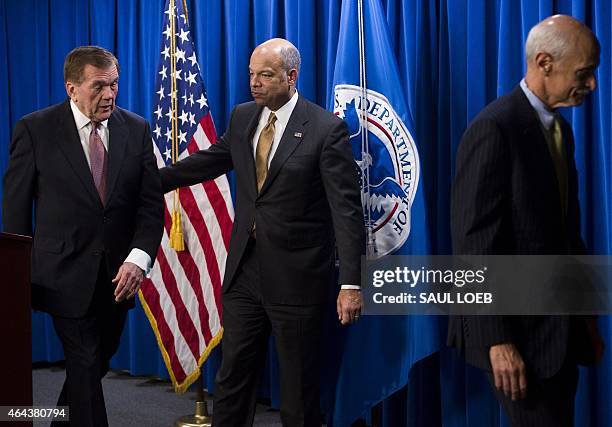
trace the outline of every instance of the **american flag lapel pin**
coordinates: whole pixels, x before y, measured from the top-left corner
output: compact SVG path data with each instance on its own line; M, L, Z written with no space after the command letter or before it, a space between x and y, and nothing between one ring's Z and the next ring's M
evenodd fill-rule
M294 135L295 138L302 138L302 133L300 132L295 132Z

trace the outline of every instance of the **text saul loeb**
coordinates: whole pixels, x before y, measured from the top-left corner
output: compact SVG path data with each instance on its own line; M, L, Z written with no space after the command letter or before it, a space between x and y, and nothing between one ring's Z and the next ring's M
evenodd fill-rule
M456 292L465 285L480 285L485 282L487 268L477 269L428 269L424 267L417 269L413 269L406 267L397 267L393 269L372 271L372 284L376 289L385 285L408 286L412 291L418 284L429 285L428 292L420 292L416 294L404 291L394 295L389 295L382 292L375 292L372 296L372 301L376 304L491 304L494 296L489 292ZM449 286L456 291L440 292Z
M441 292L422 292L417 295L403 292L398 295L385 295L381 292L373 293L373 302L377 304L493 304L493 295L489 292L471 292L463 293Z

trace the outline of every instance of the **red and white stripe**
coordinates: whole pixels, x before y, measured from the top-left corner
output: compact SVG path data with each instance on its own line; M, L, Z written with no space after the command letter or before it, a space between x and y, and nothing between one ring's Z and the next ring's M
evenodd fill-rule
M197 378L199 366L222 336L221 307L221 289L234 214L233 204L226 175L210 181L179 190L185 251L178 252L169 247L169 235L171 224L171 214L174 204L174 191L165 195L165 227L161 245L149 278L143 282L140 297L157 337L159 345L177 391L184 391ZM217 139L212 117L208 113L200 121L197 129L180 159L198 150L207 148ZM163 168L164 162L157 146L153 144L158 165Z

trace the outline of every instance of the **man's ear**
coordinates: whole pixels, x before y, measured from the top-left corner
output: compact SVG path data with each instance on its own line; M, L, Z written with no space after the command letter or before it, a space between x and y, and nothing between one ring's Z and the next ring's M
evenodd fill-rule
M68 80L65 84L66 91L68 96L71 99L75 102L76 102L76 85L69 81Z
M288 82L291 86L295 86L296 84L298 72L296 69L290 69L288 73Z
M549 53L543 52L539 52L535 58L535 62L537 67L545 76L549 76L552 70L554 61L553 57Z

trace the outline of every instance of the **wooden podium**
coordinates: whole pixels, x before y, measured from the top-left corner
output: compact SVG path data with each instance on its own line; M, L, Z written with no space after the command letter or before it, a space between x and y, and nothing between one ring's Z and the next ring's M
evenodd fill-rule
M31 256L31 237L0 233L0 273L2 277L0 288L2 295L0 299L0 338L3 344L0 353L0 379L3 385L0 389L0 406L32 406L32 369L31 306L30 264Z

